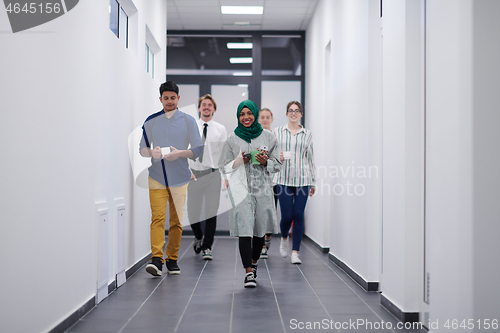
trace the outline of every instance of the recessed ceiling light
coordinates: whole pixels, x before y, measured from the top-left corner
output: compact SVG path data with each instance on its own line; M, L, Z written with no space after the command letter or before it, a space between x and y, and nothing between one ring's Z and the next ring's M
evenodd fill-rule
M233 76L252 76L252 72L250 71L247 71L243 72L233 72Z
M227 48L230 49L252 49L253 47L253 43L250 42L246 43L236 43L231 42L227 43Z
M231 64L246 64L254 62L252 57L230 57L229 60Z
M221 13L224 14L251 14L262 15L263 13L263 6L221 6Z
M247 84L238 84L237 86L239 87L248 88L249 85Z

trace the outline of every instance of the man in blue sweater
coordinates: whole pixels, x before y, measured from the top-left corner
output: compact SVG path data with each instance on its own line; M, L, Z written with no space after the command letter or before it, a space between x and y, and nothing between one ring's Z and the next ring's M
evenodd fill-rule
M182 112L177 107L180 98L178 85L171 81L167 81L160 86L160 100L164 109L149 116L143 124L143 134L140 144L140 152L142 156L151 158L152 165L149 169L149 192L152 215L151 230L151 247L152 255L151 262L146 267L146 271L154 276L161 276L163 263L165 263L168 274L181 274L177 263L182 233L183 208L185 203L187 189L191 176L188 162L188 158L195 160L201 155L203 146L196 121L193 117ZM165 224L167 201L169 205L169 233L166 251L166 259L163 258L163 249L165 238Z

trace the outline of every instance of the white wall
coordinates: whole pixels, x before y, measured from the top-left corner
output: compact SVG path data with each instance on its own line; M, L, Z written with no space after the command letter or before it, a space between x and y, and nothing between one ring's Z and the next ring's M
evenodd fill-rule
M473 2L473 19L474 23L473 34L474 43L473 60L474 75L473 100L473 152L474 158L473 175L474 211L473 215L474 235L473 241L474 251L473 259L474 279L474 296L473 300L474 318L496 318L500 321L499 315L500 303L500 245L500 210L499 199L500 177L500 133L498 129L500 122L500 95L498 91L500 84L500 67L498 63L500 56L500 2L492 0Z
M306 36L306 95L307 125L314 133L318 168L381 165L380 158L383 154L383 198L379 192L380 179L363 179L367 191L363 197L324 194L327 185L340 184L355 177L332 177L332 173L318 172L318 195L310 200L306 212L306 234L322 246L330 246L331 252L367 281L381 281L382 294L404 312L430 312L431 324L440 321L439 331L444 331L446 320L474 319L477 327L477 320L492 319L498 317L500 268L498 188L500 184L498 114L500 77L498 62L500 55L500 3L495 1L450 0L428 1L425 13L423 1L385 0L382 23L383 43L381 43L377 1L338 1L319 1ZM424 287L424 216L426 220L426 267L429 274L429 306L423 303ZM379 216L383 206L383 256L378 256L381 247L377 237L381 231ZM424 71L424 12L427 19L426 68ZM325 224L329 224L331 237L325 236ZM383 273L379 276L378 266L383 264ZM383 92L379 88L383 76ZM426 210L424 215L424 184ZM383 124L383 146L381 141Z
M304 107L307 119L305 126L312 131L315 155L317 192L314 196L308 199L305 214L305 234L322 246L329 247L329 235L324 232L325 225L331 223L330 217L324 208L329 206L330 197L328 188L330 182L325 173L318 172L318 169L326 167L329 156L332 149L327 144L332 145L332 131L325 131L327 119L331 119L331 114L325 111L325 107L323 103L324 67L324 61L325 48L331 39L332 21L327 18L331 15L333 2L329 1L319 1L312 20L306 32L306 51L305 60L306 64L305 79L305 103Z
M424 139L423 114L424 92L423 88L424 66L424 12L423 1L409 0L405 1L395 0L385 0L383 4L383 177L383 220L382 269L381 288L383 295L404 312L419 312L420 300L423 294L421 257L423 252L423 239L421 233L423 222L423 189L424 173L423 156Z
M165 50L166 8L164 1L137 1L138 14L130 20L135 21L136 49L127 50L110 30L108 4L82 1L72 10L56 20L22 33L1 33L2 50L0 64L2 97L0 101L2 154L1 179L2 198L0 213L0 264L3 269L0 284L2 298L0 313L0 330L7 332L44 332L53 328L96 294L97 258L96 202L106 201L112 223L109 237L111 255L116 257L114 199L123 198L126 206L127 268L149 253L149 207L147 191L134 186L128 154L127 135L150 114L161 108L158 98L158 86L164 78L165 52L155 56L157 73L155 81L145 72L144 57L145 21L143 11L156 12L156 16L149 16L147 23L161 47ZM0 10L0 31L10 31L6 13ZM114 259L109 274L112 281L117 264Z
M498 319L500 289L498 285L500 278L500 246L498 240L500 236L498 198L500 158L498 152L500 137L498 130L499 118L498 107L499 103L498 88L500 81L498 61L500 54L500 24L498 20L500 5L497 1L448 1L428 2L428 32L427 75L428 88L427 111L428 117L427 216L431 254L429 258L430 290L430 322L438 321L442 324L431 332L444 332L443 324L449 319L473 319L477 331L477 320Z
M315 138L315 155L318 172L317 196L310 199L306 212L306 234L321 245L329 247L332 254L344 262L368 282L379 280L380 202L380 163L381 125L380 84L380 70L381 66L379 32L372 26L379 26L379 7L372 1L320 1L306 35L306 94L307 126L311 129ZM325 73L330 55L331 73ZM331 91L325 91L325 86L331 86ZM327 47L330 42L330 53Z
M473 318L472 306L473 284L472 257L472 239L473 235L472 218L473 207L472 178L472 54L473 43L471 33L473 24L471 15L472 1L442 1L428 4L427 13L428 24L427 43L427 177L426 203L427 207L426 222L428 226L429 255L427 259L429 266L428 272L430 277L430 321L454 318L458 319Z

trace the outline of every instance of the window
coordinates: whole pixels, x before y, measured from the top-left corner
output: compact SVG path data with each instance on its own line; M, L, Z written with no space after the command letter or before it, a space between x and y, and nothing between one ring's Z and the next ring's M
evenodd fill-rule
M119 27L119 38L123 43L126 48L128 48L128 17L123 8L120 8Z
M154 67L155 61L155 57L154 55L161 51L161 49L149 27L146 24L145 31L145 35L146 45L145 43L146 50L145 57L146 69L147 73L151 73L152 78L154 78L155 66Z
M281 122L286 120L285 113L281 112L290 100L304 101L305 91L305 31L278 32L260 31L218 31L167 31L167 79L172 80L179 84L190 85L194 84L198 85L200 95L217 92L217 87L246 87L246 95L234 94L240 101L246 98L253 100L260 107L270 107L276 112L275 121L276 127ZM281 121L279 115L284 115ZM303 118L305 122L305 113Z
M206 75L211 76L215 75L222 76L228 75L237 76L252 76L253 50L252 35L209 35L205 36L201 35L167 35L167 63L169 68L167 73L177 75Z
M264 35L262 38L262 76L302 76L302 59L303 53L302 51L303 43L301 35L284 35L280 36Z
M115 0L110 0L109 13L110 11L110 28L117 37L119 37L118 23L119 19L119 5L117 1Z
M123 8L117 0L110 0L109 12L110 14L110 28L113 33L120 39L126 48L128 48L128 16Z

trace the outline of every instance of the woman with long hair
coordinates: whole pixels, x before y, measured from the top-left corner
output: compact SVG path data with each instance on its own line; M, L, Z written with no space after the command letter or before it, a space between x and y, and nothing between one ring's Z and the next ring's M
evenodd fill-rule
M283 169L278 173L273 175L273 183L277 184L277 190L280 204L281 214L281 220L280 224L282 237L280 247L280 253L283 257L287 257L289 252L288 235L293 220L293 240L291 256L291 262L294 264L300 264L299 251L304 229L304 212L308 197L314 195L315 191L315 172L312 135L310 131L302 126L300 123L303 113L302 105L297 101L290 101L287 106L286 113L289 120L287 124L277 128L273 131L280 145L280 159L283 163Z
M264 234L273 232L277 233L278 229L276 215L276 209L274 204L270 173L279 172L281 165L276 137L270 132L263 130L258 121L259 110L253 101L245 100L239 104L236 115L238 119L238 126L228 137L224 145L219 161L219 167L224 176L231 174L229 181L229 194L233 207L230 211L229 218L230 235L239 237L239 250L245 272L244 287L256 287L257 265L264 242Z

